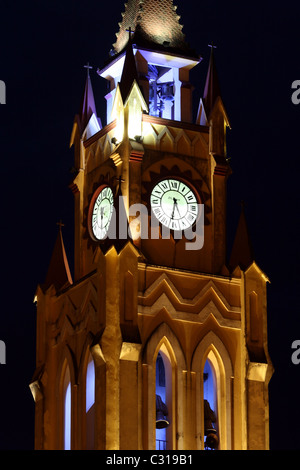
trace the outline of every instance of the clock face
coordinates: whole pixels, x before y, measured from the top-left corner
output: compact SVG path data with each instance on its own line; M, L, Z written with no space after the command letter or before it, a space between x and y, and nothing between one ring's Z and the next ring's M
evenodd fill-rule
M177 179L167 178L156 184L151 193L150 202L152 210L154 214L161 224L172 230L183 230L187 229L193 225L197 219L198 215L198 200L195 193L188 184Z
M106 237L107 233L111 220L113 211L113 207L114 201L112 189L108 186L101 186L96 192L93 197L91 203L89 214L90 233L95 240L102 240Z

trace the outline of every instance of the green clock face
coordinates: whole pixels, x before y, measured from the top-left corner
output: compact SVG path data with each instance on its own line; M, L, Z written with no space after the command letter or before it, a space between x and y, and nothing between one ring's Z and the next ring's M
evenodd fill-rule
M172 230L185 230L192 226L197 220L199 208L198 207L198 200L195 192L187 183L177 179L167 178L156 184L151 193L150 202L153 213L160 223Z
M93 197L91 202L89 214L89 221L90 235L96 240L102 240L106 237L111 220L112 217L114 201L112 189L108 186L101 186L96 192Z

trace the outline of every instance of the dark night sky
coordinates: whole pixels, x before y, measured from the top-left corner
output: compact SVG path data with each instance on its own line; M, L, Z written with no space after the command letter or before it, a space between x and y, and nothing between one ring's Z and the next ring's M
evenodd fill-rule
M0 107L1 243L1 288L0 339L6 343L7 365L0 365L0 449L33 449L34 405L29 386L35 367L35 308L33 301L36 285L44 280L57 232L57 223L61 218L65 224L64 238L71 265L73 246L73 196L68 187L73 159L69 144L74 116L78 110L86 76L83 66L88 62L95 67L91 74L98 112L104 124L106 84L96 74L95 69L103 66L115 37L124 7L124 0L101 1L55 0L12 2L3 0L0 6L0 79L5 81L7 90L7 104ZM241 198L245 201L247 219L258 264L271 280L268 290L269 351L276 371L270 383L270 427L271 449L300 449L300 405L299 401L300 367L291 362L291 343L300 337L299 262L299 211L300 107L291 103L291 83L300 78L300 62L299 1L273 2L269 0L246 2L211 0L175 0L188 41L203 57L203 61L192 74L196 110L206 74L210 49L206 46L212 41L218 46L215 53L223 97L232 128L228 133L228 152L233 172L228 184L228 239L230 244L238 220ZM290 433L287 424L293 425Z

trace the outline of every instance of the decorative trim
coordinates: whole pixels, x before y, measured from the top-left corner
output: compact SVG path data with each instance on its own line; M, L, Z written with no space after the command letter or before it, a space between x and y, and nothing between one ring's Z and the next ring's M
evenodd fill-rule
M147 114L143 114L142 117L142 121L145 122L165 126L179 128L197 132L200 132L209 133L209 127L207 126L184 122L172 120L167 119L149 115Z
M132 162L137 162L141 163L143 159L144 153L145 152L141 152L134 150L132 150L130 154L129 161Z

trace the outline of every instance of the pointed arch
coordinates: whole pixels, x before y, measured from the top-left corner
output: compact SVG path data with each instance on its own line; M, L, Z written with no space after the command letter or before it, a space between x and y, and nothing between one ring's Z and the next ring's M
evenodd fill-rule
M145 121L144 116L146 115L143 115L142 133L144 137L144 145L156 148L158 145L158 133L152 123Z
M66 345L63 352L58 369L56 388L57 389L58 405L58 417L57 421L58 425L57 436L58 440L57 445L58 449L71 450L74 446L74 435L72 427L72 423L74 422L74 415L75 411L74 406L75 398L74 393L74 387L77 383L77 369L73 354L70 348Z
M168 128L164 128L160 133L158 136L159 148L162 151L167 151L172 152L174 148L174 144L175 142L174 138L172 134Z
M167 427L163 429L156 429L156 450L173 450L175 440L174 431L176 428L176 361L173 350L165 336L159 344L154 357L155 361L155 390L156 406L155 410L156 414L156 422L159 418L158 413L164 413L160 418L167 423ZM163 379L163 384L161 384L159 379ZM158 369L160 362L161 364L160 371ZM161 412L157 412L159 408Z
M79 413L78 420L81 432L80 439L80 445L82 449L105 449L105 411L104 407L106 392L106 383L105 379L106 363L99 342L100 338L95 336L89 332L82 350L79 369L79 380L80 386L78 392Z
M191 145L192 145L191 141L186 133L182 128L177 135L175 139L176 151L177 153L189 155L190 153Z
M184 397L183 376L186 370L186 361L180 344L176 336L170 327L166 323L162 323L153 332L149 338L143 352L143 385L145 393L143 397L143 416L146 424L145 429L146 435L144 440L146 448L151 449L156 449L156 431L155 427L156 415L156 363L159 352L162 356L166 370L167 380L171 381L168 388L168 394L167 403L170 416L170 428L168 431L169 445L170 449L183 449L183 409Z
M233 369L230 356L224 344L221 340L214 332L210 331L202 340L196 348L193 355L191 369L196 375L196 404L195 402L197 438L197 447L203 450L204 436L204 382L203 377L206 361L208 361L213 371L215 378L216 400L216 405L218 416L219 449L226 450L231 449L231 429L232 389Z
M86 370L85 381L85 390L86 398L84 411L85 409L86 433L85 431L86 448L91 450L95 449L95 365L94 360L90 352L88 358Z
M63 400L63 450L71 450L71 441L72 419L71 415L72 411L72 398L71 393L72 389L71 385L70 372L69 366L67 365L64 373L63 386L62 394Z

